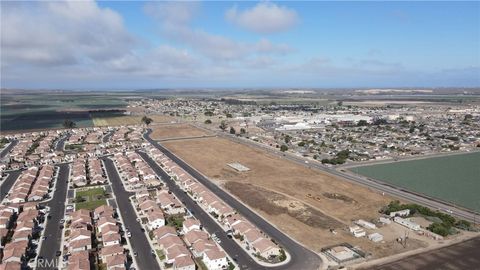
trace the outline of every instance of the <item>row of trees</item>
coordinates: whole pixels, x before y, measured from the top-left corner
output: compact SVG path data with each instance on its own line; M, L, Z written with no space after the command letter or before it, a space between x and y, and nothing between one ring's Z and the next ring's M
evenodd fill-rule
M219 127L222 131L226 131L228 127L228 124L224 121L222 121L219 126ZM236 129L234 127L230 127L229 132L231 134L237 134ZM246 134L246 129L244 128L240 128L240 134ZM205 121L205 124L209 124L213 123L209 119Z
M350 154L350 151L348 150L342 150L336 154L336 157L329 159L323 159L320 161L324 164L330 164L334 165L341 164L345 163L348 158Z
M413 215L417 213L424 216L429 217L433 217L437 218L440 222L434 222L427 227L427 229L437 234L444 236L455 233L457 231L453 228L458 228L466 230L472 230L472 224L465 220L457 220L450 215L437 211L431 209L417 204L402 204L397 200L391 202L385 207L380 211L388 215L389 213L394 212L406 209L410 209L410 214Z

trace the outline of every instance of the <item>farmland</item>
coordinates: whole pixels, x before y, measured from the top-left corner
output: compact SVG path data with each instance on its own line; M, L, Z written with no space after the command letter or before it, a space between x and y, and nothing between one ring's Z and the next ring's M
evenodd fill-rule
M57 128L61 127L64 120L69 119L75 122L78 127L85 127L93 125L91 111L117 109L125 107L126 103L122 99L113 97L108 94L93 94L85 93L81 94L69 93L59 93L55 92L47 93L25 93L21 92L16 94L2 93L1 98L1 111L0 118L2 131L27 130L50 128Z
M317 250L327 245L347 241L368 249L373 248L371 243L364 239L352 239L343 228L350 224L351 220L362 218L368 220L377 216L380 208L389 202L391 198L375 193L367 189L341 180L334 177L279 158L257 149L220 138L204 138L164 142L164 145L218 184L222 186L284 231L312 249ZM238 172L227 166L227 163L238 162L251 170L247 172ZM392 252L385 250L376 250L376 255ZM334 235L329 232L330 228L338 230L340 234Z
M365 176L383 181L393 185L397 186L456 204L476 211L480 211L480 204L478 192L480 189L480 152L466 154L422 159L358 167L350 168L351 171Z

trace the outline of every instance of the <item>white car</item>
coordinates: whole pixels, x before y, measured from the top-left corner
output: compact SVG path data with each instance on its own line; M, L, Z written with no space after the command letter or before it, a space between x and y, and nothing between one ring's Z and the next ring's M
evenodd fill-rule
M35 261L35 259L31 259L28 263L28 266L32 268L32 269L36 266Z

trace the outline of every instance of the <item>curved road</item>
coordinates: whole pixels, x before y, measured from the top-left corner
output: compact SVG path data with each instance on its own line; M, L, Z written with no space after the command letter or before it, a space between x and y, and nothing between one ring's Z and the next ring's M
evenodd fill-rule
M255 213L228 193L209 180L199 172L158 143L149 137L151 130L148 130L148 132L144 134L144 138L175 162L187 172L208 188L226 203L236 210L251 222L277 242L281 246L291 255L291 260L284 265L272 267L264 267L257 264L253 269L319 269L322 262L320 258L317 254L301 245L283 233L274 226ZM242 261L237 262L242 266Z
M0 152L0 159L3 159L10 151L18 142L18 140L13 140L11 143Z
M23 170L16 170L14 171L10 171L5 179L1 182L0 191L0 202L3 201L3 200L6 196L17 179L20 175L22 171Z
M109 131L102 139L102 143L107 143L110 139L110 138L114 133L114 131Z

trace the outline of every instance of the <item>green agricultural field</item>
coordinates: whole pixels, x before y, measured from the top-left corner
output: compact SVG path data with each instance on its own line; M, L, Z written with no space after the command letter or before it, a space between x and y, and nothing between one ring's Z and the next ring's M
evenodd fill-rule
M460 206L480 212L480 152L473 153L454 155L449 156L405 161L351 168L350 171L374 179L380 180L390 184L446 201L453 203Z
M127 103L121 96L106 94L86 93L65 93L61 94L53 93L25 93L15 94L9 93L5 94L1 93L0 104L1 131L26 130L52 128L61 128L64 120L69 119L75 122L78 127L84 127L93 126L92 118L96 116L90 111L116 109L124 109Z

